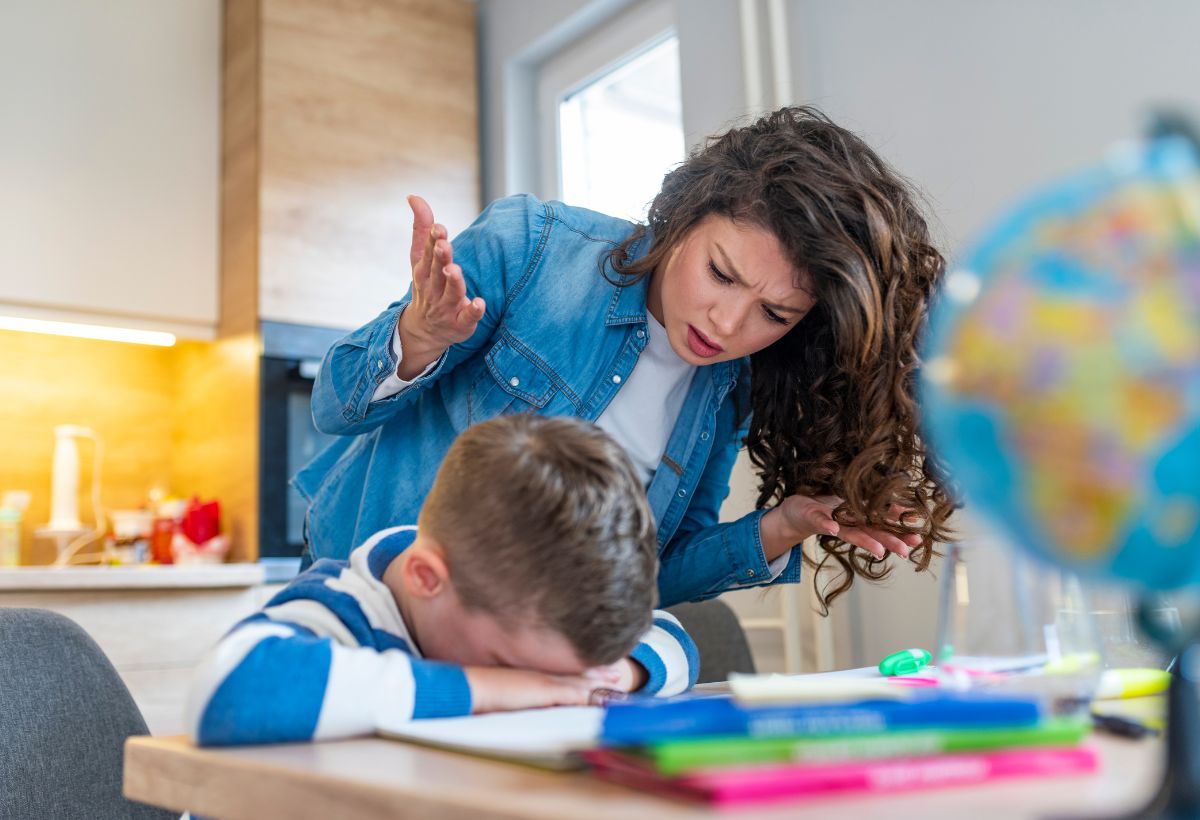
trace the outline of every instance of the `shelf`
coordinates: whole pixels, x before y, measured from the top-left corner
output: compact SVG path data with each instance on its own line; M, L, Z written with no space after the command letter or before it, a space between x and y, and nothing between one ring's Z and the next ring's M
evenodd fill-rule
M264 583L265 575L263 567L256 563L213 564L212 565L67 567L59 568L40 566L21 567L0 569L0 591L85 590L149 589L181 589L251 587Z

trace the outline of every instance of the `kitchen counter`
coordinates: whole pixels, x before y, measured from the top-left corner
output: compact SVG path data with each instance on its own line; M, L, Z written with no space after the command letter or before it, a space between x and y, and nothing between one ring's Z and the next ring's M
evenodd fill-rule
M259 562L226 564L95 566L0 568L0 607L32 607L54 611L76 622L98 643L128 688L153 734L184 733L185 698L196 665L232 626L261 608L278 590L280 585L264 583L265 569Z
M265 579L264 567L257 563L221 564L106 566L75 566L58 568L46 566L31 566L0 569L0 591L103 590L130 589L196 589L247 588L262 584Z

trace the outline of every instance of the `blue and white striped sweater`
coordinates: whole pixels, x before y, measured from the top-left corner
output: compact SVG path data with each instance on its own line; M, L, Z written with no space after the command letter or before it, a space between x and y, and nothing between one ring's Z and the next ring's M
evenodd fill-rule
M334 738L373 733L377 726L412 719L463 715L471 712L471 695L464 671L456 665L421 658L391 592L381 580L385 570L415 538L415 527L397 527L377 533L350 554L349 561L320 560L276 595L263 610L237 624L207 656L195 673L187 707L187 726L200 745L247 744ZM657 610L652 627L631 654L650 674L643 692L668 696L685 690L695 682L700 664L695 646L671 614Z

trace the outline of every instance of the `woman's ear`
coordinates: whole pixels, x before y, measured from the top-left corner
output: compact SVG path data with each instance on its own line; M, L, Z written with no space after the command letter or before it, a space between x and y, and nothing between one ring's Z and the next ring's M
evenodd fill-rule
M419 597L432 598L446 591L450 585L449 569L441 552L419 543L415 543L407 549L401 575L406 592Z

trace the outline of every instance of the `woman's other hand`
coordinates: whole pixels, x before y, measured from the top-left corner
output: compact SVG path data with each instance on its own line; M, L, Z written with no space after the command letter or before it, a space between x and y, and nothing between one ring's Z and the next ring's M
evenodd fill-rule
M921 536L916 534L897 536L887 531L866 525L856 526L841 525L834 519L833 512L843 501L835 496L813 497L794 495L786 498L779 505L764 516L761 523L761 536L768 561L773 560L811 535L830 535L860 548L882 560L889 551L907 559L913 548L921 544ZM897 521L908 511L898 506L891 510Z
M412 242L410 252L413 286L412 301L402 314L399 329L403 357L396 374L405 381L414 378L441 355L449 346L471 337L487 306L482 298L468 298L461 268L453 263L453 250L445 227L434 222L432 210L423 198L413 195L407 198L414 215Z

